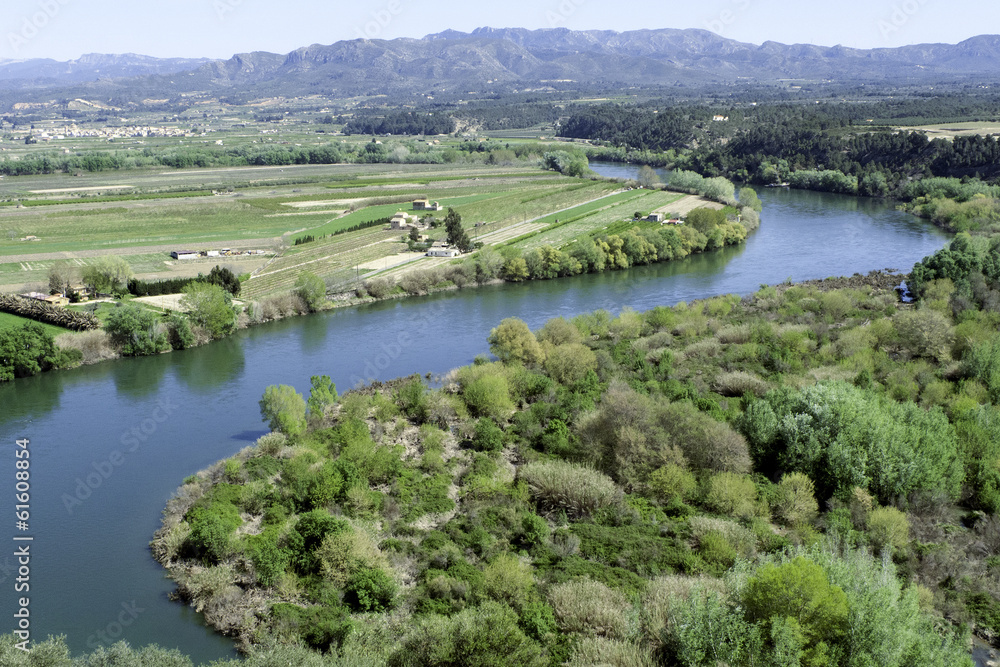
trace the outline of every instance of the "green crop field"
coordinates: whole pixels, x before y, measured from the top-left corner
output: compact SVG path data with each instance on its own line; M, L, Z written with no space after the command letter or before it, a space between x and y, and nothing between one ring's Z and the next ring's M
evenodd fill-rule
M216 264L232 265L237 272L255 274L245 287L249 299L292 288L302 271L312 271L332 284L366 275L359 266L406 251L402 233L378 226L349 232L345 230L404 211L412 212L411 200L426 197L458 211L471 237L497 232L539 220L544 224L624 206L647 194L641 191L619 192L617 183L575 179L529 167L505 167L470 164L420 165L354 164L251 168L140 171L72 176L66 174L10 178L0 180L0 196L13 200L0 207L0 283L9 290L46 285L49 270L58 262L66 262L80 271L106 253L125 257L136 276L155 279L206 272ZM236 248L267 248L280 255L246 260L224 257L191 262L170 261L170 249L216 250L223 245ZM432 239L444 239L444 228L429 230ZM309 235L318 240L296 246L293 241Z
M624 220L631 220L635 212L648 213L680 199L683 195L668 192L639 190L634 190L613 195L597 201L565 211L557 216L551 215L539 221L550 223L551 229L543 230L527 238L512 244L525 249L529 249L549 245L560 247L588 234L606 229L609 225L616 225Z
M25 323L35 321L8 313L0 312L0 329L21 327ZM37 322L49 333L54 336L69 332L71 330L45 323Z

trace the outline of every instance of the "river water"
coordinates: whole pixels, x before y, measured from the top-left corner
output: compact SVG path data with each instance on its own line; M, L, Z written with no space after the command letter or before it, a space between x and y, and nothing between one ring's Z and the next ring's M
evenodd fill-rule
M173 586L147 549L165 503L185 477L249 445L265 432L256 403L268 384L289 384L307 394L311 374L329 374L342 391L367 378L387 379L412 373L442 373L488 351L487 332L505 317L518 316L535 329L551 316L570 316L600 308L615 312L626 306L640 310L723 293L748 294L763 285L896 267L903 271L944 244L948 237L934 228L879 201L800 191L764 190L762 225L743 246L654 266L560 280L480 288L338 310L261 326L205 347L149 358L122 360L0 384L0 477L1 540L10 546L0 550L0 619L0 633L13 630L18 597L29 596L32 640L63 633L74 655L122 638L134 646L153 643L182 650L198 663L234 654L232 643L204 626L199 615L167 597ZM31 514L28 531L19 533L14 524L15 439L30 438ZM31 535L30 593L15 593L14 535ZM591 165L605 176L633 176L636 168L620 165Z

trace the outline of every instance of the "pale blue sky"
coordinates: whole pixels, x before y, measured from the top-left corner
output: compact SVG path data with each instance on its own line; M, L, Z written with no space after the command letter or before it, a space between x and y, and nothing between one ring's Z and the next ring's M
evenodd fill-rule
M647 28L704 28L738 40L760 44L764 40L871 48L927 42L954 43L978 34L1000 33L1000 4L993 0L840 0L836 2L793 2L774 0L704 0L697 2L652 1L544 0L467 1L442 3L425 0L285 0L279 3L268 0L130 0L4 0L4 10L0 19L0 59L46 57L67 60L88 52L111 53L133 52L162 57L176 56L226 58L238 52L259 50L283 53L315 43L329 44L342 39L416 37L449 28L467 31L479 26L627 30Z

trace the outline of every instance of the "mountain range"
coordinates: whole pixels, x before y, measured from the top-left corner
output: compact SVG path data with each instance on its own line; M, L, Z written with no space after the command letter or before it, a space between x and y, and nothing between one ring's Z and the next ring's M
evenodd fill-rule
M416 39L371 40L361 39L304 47L287 54L260 52L238 54L227 60L187 59L159 59L135 55L89 55L64 63L48 60L0 61L0 89L15 90L70 88L121 94L131 89L163 96L199 91L225 96L253 89L254 95L298 95L316 93L333 96L385 93L505 91L555 85L618 86L656 86L724 84L747 80L763 83L792 79L849 83L872 82L995 81L1000 76L1000 35L983 35L955 44L923 44L895 48L863 49L769 42L758 45L728 39L701 29L658 29L621 32L596 30L480 28L468 33L451 30Z

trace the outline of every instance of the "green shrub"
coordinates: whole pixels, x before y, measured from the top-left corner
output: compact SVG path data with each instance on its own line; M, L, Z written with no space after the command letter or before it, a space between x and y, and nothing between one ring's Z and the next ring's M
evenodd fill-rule
M291 641L300 640L310 647L318 651L327 652L340 646L354 627L344 608L336 608L317 606L303 608L292 604L278 603L271 606L268 623L273 634Z
M246 552L254 566L254 573L259 584L266 587L270 587L276 583L280 575L285 572L289 564L289 553L278 546L276 534L270 531L266 531L259 535L248 536L246 544Z
M476 609L467 609L450 618L433 615L424 617L409 630L403 638L399 648L390 655L386 665L390 667L417 667L431 665L461 665L465 667L495 667L499 665L514 667L547 667L548 661L543 657L541 647L525 635L518 625L518 617L508 606L488 601Z
M516 556L509 554L502 554L486 565L483 571L483 591L491 598L499 602L506 603L516 610L523 608L534 589L534 580L531 566L520 561Z
M724 396L736 397L750 394L760 397L767 393L769 386L767 382L752 373L744 371L721 372L716 378L713 384L713 390Z
M463 397L473 414L492 418L496 421L504 421L509 418L515 407L511 399L509 384L504 376L496 374L482 375L464 388Z
M821 655L825 647L839 642L847 630L850 618L848 600L843 590L832 583L821 565L801 556L779 565L767 563L761 566L747 582L743 595L743 601L748 619L755 622L765 622L765 632L774 636L770 631L776 623L790 617L802 634L802 647L808 655Z
M547 596L559 627L562 631L587 636L600 636L612 639L624 639L629 635L632 606L624 594L601 583L587 578L583 578L553 586Z
M277 459L272 456L257 456L247 460L243 466L245 472L250 480L265 480L273 477L281 467L281 463Z
M680 571L694 574L702 571L704 564L689 548L687 544L674 538L664 536L660 526L651 524L608 526L585 523L577 523L572 526L572 532L581 539L580 552L582 556L607 565L623 568L644 576L649 576ZM608 582L603 578L591 575L596 580Z
M397 587L392 578L382 569L363 568L356 571L347 582L344 591L344 602L353 610L357 612L381 612L390 610L394 607Z
M813 482L809 477L801 473L791 473L782 476L781 480L778 485L778 497L773 509L776 517L789 526L811 522L816 516L818 512L818 504L815 497L815 491Z
M677 464L668 464L659 468L651 474L647 483L650 490L662 502L668 502L674 499L684 500L691 497L697 489L697 482L695 476Z
M692 538L700 544L709 534L715 534L722 537L738 556L750 560L756 556L758 537L749 529L733 521L710 516L695 516L688 519ZM760 527L770 536L774 536L767 523L762 520L756 520L764 525Z
M286 537L287 546L289 550L292 563L300 574L309 574L317 572L321 562L318 556L318 549L328 535L335 535L350 531L350 524L346 521L334 518L326 510L313 510L301 516Z
M496 424L493 420L485 417L479 419L476 423L474 436L472 440L472 447L478 451L485 452L498 453L503 449L504 439L504 433Z
M709 479L705 500L706 504L717 512L726 515L746 519L752 518L761 514L762 509L757 498L757 488L753 481L750 477L727 472L722 472Z
M429 405L426 385L418 378L413 378L396 389L394 393L394 401L405 415L419 424L425 423L429 415Z
M556 513L565 511L569 517L579 517L588 516L600 509L612 507L620 503L622 493L611 479L601 473L579 465L561 461L529 463L518 470L518 478L526 483L534 499L543 511Z
M730 568L736 560L737 553L722 534L718 532L713 531L703 535L699 541L698 549L699 553L706 562L710 564L719 566L724 570Z
M905 514L894 507L875 507L869 513L867 519L867 533L874 549L880 551L885 548L894 549L900 549L906 546L909 541L909 523Z
M524 546L529 548L546 544L550 535L550 530L547 522L541 517L532 513L524 515L522 519L518 539L519 543Z

